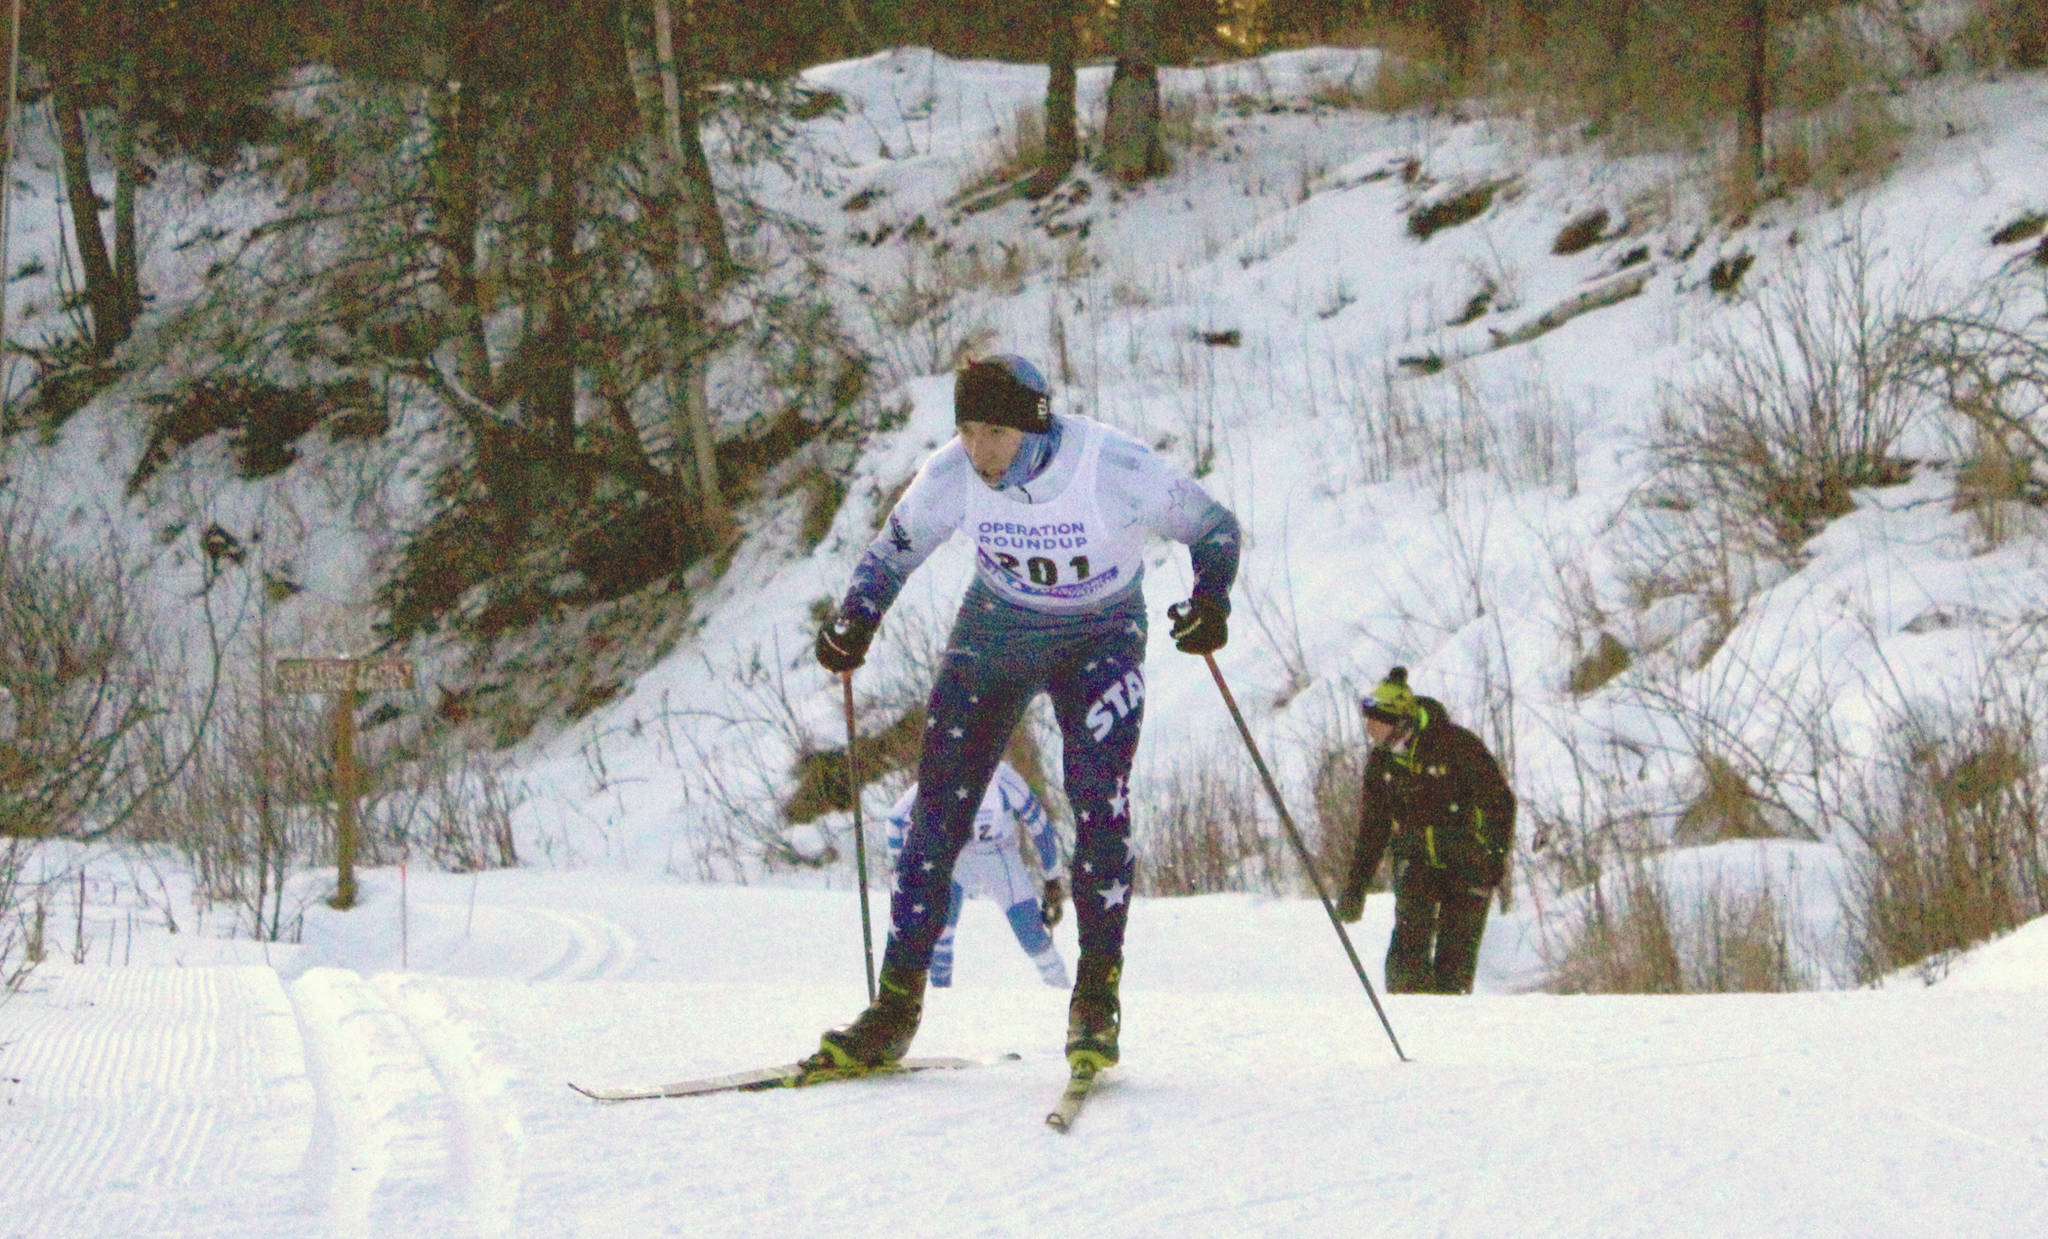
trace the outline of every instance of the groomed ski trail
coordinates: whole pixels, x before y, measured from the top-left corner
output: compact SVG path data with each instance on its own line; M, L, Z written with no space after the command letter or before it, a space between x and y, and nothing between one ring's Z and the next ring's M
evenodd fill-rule
M503 1102L504 1079L485 1068L473 1042L424 979L384 975L369 981L347 970L314 969L291 987L320 1108L305 1168L308 1208L323 1221L324 1233L340 1236L376 1236L417 1228L420 1218L437 1218L433 1231L487 1237L512 1234L518 1198L514 1167L521 1134L516 1114Z
M262 967L104 969L45 966L10 1003L0 1061L9 1080L0 1131L0 1235L247 1235L286 1230L299 1195L297 1170L316 1106L290 1004L274 972Z

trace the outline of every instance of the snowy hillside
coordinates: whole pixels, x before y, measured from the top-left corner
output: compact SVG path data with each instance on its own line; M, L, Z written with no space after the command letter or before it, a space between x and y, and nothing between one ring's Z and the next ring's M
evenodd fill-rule
M1164 76L1185 140L1169 177L1128 190L1085 175L1045 202L965 211L958 195L997 162L1044 72L899 51L808 73L846 106L805 126L813 176L752 186L818 227L833 294L868 333L901 414L854 451L821 443L770 479L723 574L697 571L669 653L614 700L515 749L506 774L524 869L478 875L374 869L355 912L322 907L330 873L292 876L303 942L248 942L170 855L45 847L23 874L46 893L50 958L0 1010L0 1235L768 1234L2037 1235L2048 1229L2043 925L1859 990L1841 911L1856 842L1828 798L1881 758L1902 711L1972 708L1983 685L2028 662L2048 591L2034 509L2011 505L2020 533L1990 543L1955 500L1963 450L1952 427L1918 417L1898 447L1917 464L1779 559L1702 565L1648 447L1666 410L1756 326L1750 296L1793 295L1862 262L1877 297L1944 305L2026 265L2026 248L1990 239L2042 199L2042 76L1934 80L1897 101L1916 134L1880 185L1839 205L1795 193L1734 226L1715 217L1700 167L1674 158L1554 154L1513 122L1343 107L1375 55L1320 49ZM1514 905L1490 922L1474 998L1389 998L1400 1062L1295 870L1240 874L1247 893L1135 901L1125 984L1124 1061L1065 1140L1038 1122L1059 1090L1064 994L1042 987L987 905L963 917L959 986L929 1003L918 1054L1023 1055L1017 1063L805 1091L599 1107L562 1086L674 1079L795 1059L864 999L849 813L792 828L779 817L797 754L845 743L837 686L810 659L815 606L836 596L889 501L952 427L947 368L963 346L1025 353L1054 378L1056 407L1110 421L1197 470L1248 535L1222 669L1303 827L1323 762L1361 745L1355 700L1395 662L1503 751L1525 810ZM1688 843L1653 862L1680 892L1769 889L1813 993L1680 998L1529 994L1585 888L1536 845L1539 824L1620 822ZM368 580L416 496L418 462L393 445L343 446L277 479L243 485L200 453L177 468L190 516L265 527L264 554L293 564L307 588L286 610L289 640L363 649ZM1161 612L1187 589L1185 554L1159 547L1147 570L1153 641L1135 793L1138 840L1199 771L1242 780L1242 811L1270 841L1280 831L1204 666L1164 640ZM117 529L165 628L197 634L197 559L114 493L140 452L118 409L94 406L9 473L66 530ZM870 732L915 703L970 566L957 544L921 569L855 682ZM1709 750L1770 770L1773 839L1685 839ZM804 468L848 473L847 501L815 548L801 534ZM1634 673L1574 693L1574 669L1606 632L1635 654ZM1379 893L1351 932L1376 984L1393 908ZM1485 187L1477 216L1418 238L1417 211ZM266 204L230 193L205 207L247 225ZM870 827L904 784L896 773L865 790ZM1599 209L1595 241L1559 254L1559 233ZM54 215L27 202L17 221L53 249ZM33 278L9 287L31 322L51 291ZM1099 114L1106 70L1082 73L1082 115ZM1735 294L1712 287L1741 255L1754 259Z

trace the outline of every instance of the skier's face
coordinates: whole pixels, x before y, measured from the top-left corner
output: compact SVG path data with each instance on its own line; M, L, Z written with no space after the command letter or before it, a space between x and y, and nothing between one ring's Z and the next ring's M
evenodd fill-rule
M998 485L1018 452L1023 439L1023 432L1017 429L973 420L965 420L958 423L958 435L978 476L991 487Z
M1396 724L1368 715L1365 718L1365 729L1370 743L1375 747L1383 747L1403 729Z

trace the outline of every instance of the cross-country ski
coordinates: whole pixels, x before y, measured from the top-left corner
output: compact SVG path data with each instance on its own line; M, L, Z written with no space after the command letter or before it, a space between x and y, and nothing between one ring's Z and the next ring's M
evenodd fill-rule
M572 1082L567 1086L584 1096L603 1103L691 1097L734 1091L758 1091L810 1087L821 1084L943 1070L955 1070L1018 1061L1022 1056L1012 1053L995 1058L946 1057L942 1056L909 1058L890 1064L864 1068L813 1068L797 1063L650 1086L592 1087Z
M1046 1115L1045 1122L1052 1129L1063 1134L1070 1131L1082 1108L1094 1090L1100 1071L1092 1066L1082 1065L1073 1068L1067 1084L1053 1110Z

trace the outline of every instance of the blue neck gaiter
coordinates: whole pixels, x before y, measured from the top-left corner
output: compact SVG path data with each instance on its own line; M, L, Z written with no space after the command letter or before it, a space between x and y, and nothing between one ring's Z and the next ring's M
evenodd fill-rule
M1061 419L1055 416L1045 434L1024 432L1019 448L997 489L1021 487L1042 473L1057 451L1062 435Z

